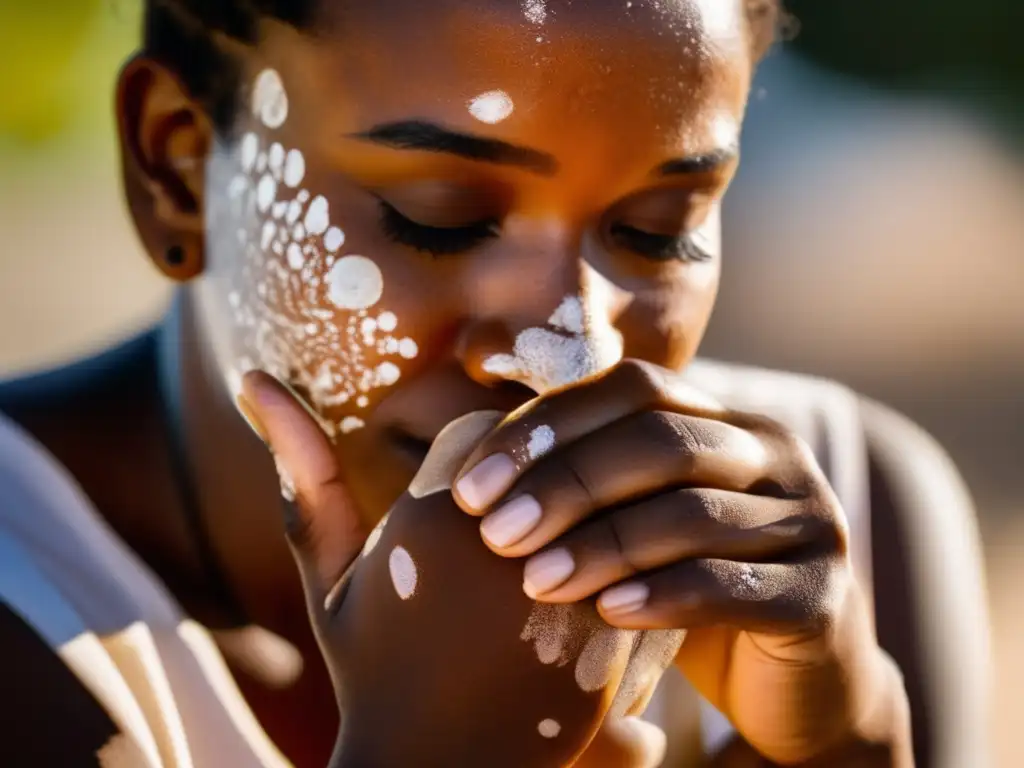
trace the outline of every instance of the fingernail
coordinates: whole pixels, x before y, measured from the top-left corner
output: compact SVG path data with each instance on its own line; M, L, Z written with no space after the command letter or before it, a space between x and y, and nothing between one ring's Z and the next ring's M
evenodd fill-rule
M531 557L525 565L524 580L524 590L529 597L536 598L539 594L551 591L561 585L570 578L575 570L575 563L571 553L566 548L558 548Z
M604 591L598 601L599 607L604 611L610 614L624 614L634 612L645 606L650 596L650 589L646 584L639 582L634 582L616 586Z
M262 442L269 445L269 441L264 427L246 398L242 395L236 396L236 406L248 425Z
M510 501L484 518L481 524L482 535L495 547L504 548L519 542L533 530L541 519L542 513L541 507L535 498L529 495L524 495Z
M485 509L504 493L516 475L516 466L511 458L503 454L495 454L486 458L456 483L456 491L464 502L477 512Z

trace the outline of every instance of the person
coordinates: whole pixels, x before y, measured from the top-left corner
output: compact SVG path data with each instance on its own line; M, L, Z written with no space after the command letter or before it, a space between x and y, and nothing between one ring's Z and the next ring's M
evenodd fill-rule
M945 639L922 632L912 607L914 545L896 532L921 529L967 575L980 570L970 548L971 503L942 450L904 418L831 382L695 359L719 281L719 207L737 164L740 130L752 70L771 40L779 10L773 2L512 0L349 3L331 0L149 0L143 49L121 71L117 100L126 198L146 253L180 288L162 327L73 366L4 384L0 396L0 618L7 697L18 704L4 726L5 765L551 765L752 764L910 766L931 764L927 684L899 674ZM682 641L662 682L613 717L603 702L578 729L536 715L538 679L575 679L589 704L607 699L627 660L616 650L587 667L557 620L508 638L458 611L467 594L495 625L525 606L546 616L589 605L614 639L675 632ZM977 618L980 593L949 589L948 614ZM450 430L479 414L492 419L467 442ZM655 730L633 718L648 701ZM984 648L961 647L959 655L978 660Z

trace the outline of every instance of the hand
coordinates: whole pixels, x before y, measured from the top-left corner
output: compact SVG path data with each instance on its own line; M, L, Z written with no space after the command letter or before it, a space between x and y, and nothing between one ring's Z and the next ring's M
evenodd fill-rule
M275 379L255 372L244 379L244 402L274 453L286 484L295 494L289 509L288 538L303 580L311 619L343 712L343 728L332 764L336 768L402 765L464 765L603 768L648 768L659 763L665 739L658 729L629 717L603 722L631 664L628 646L607 661L609 681L601 690L582 690L571 666L540 663L532 644L521 637L535 604L520 589L520 567L513 561L495 557L480 542L475 521L461 514L447 490L472 446L496 425L501 413L474 424L475 433L454 435L455 424L438 437L409 493L402 496L369 539L345 486L343 474L327 440L312 416ZM573 609L577 632L586 620L608 632L592 608Z
M764 417L727 410L686 385L678 374L629 360L607 374L536 399L509 417L474 450L455 485L454 497L466 513L482 517L481 532L490 549L508 558L526 557L523 590L539 601L564 604L597 595L599 611L610 625L632 629L684 628L689 631L676 662L695 686L765 758L789 765L812 760L853 739L886 739L884 712L900 703L899 678L875 642L870 615L855 585L848 558L846 517L808 446L776 423Z

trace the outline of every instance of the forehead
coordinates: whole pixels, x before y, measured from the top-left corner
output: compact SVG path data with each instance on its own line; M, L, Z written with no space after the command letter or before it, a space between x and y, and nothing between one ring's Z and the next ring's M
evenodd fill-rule
M752 68L741 0L421 0L329 1L312 34L297 35L280 28L270 29L258 54L282 73L299 115L318 116L310 129L338 134L363 131L378 123L416 118L523 143L524 139L557 153L559 140L575 144L618 142L665 145L665 151L701 151L712 148L730 121L739 126Z

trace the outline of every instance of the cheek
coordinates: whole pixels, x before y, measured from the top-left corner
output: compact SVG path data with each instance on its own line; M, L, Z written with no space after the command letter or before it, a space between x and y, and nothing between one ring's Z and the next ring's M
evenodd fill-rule
M719 268L717 258L714 263L691 265L673 281L653 289L636 292L629 308L620 319L618 324L623 336L625 356L650 362L672 370L679 370L686 366L696 354L711 315L717 293Z
M371 250L360 250L360 239L348 233L343 195L328 195L306 169L306 157L299 147L289 146L279 135L287 119L287 100L283 91L267 94L269 77L264 72L253 90L253 126L234 147L217 152L210 165L208 199L216 203L208 213L208 269L201 287L207 309L218 312L212 323L230 329L218 355L229 386L235 388L244 371L258 367L289 383L308 396L329 435L360 429L374 404L403 378L403 370L420 355L419 343L408 331L380 263Z

